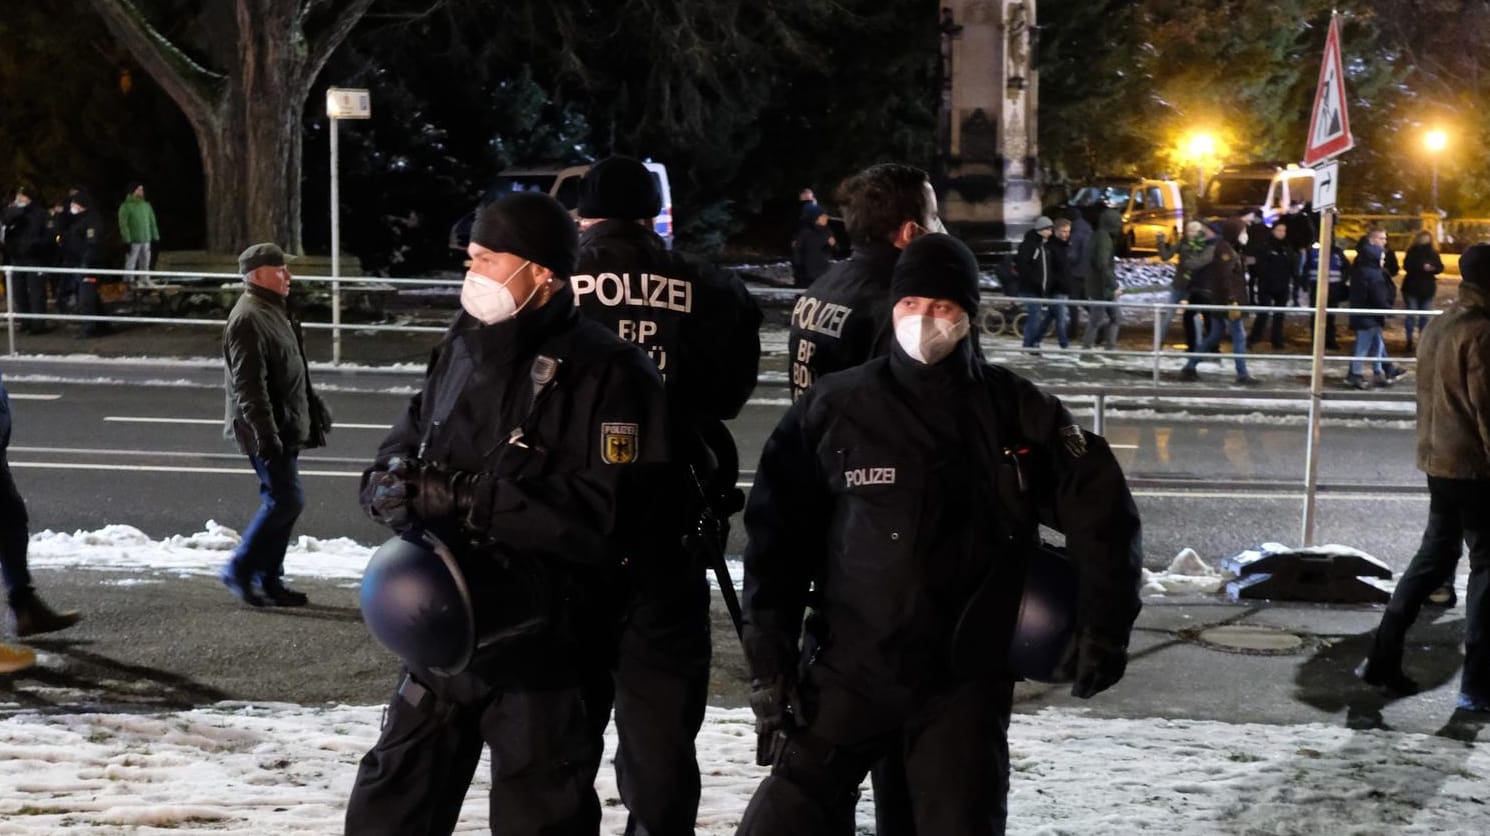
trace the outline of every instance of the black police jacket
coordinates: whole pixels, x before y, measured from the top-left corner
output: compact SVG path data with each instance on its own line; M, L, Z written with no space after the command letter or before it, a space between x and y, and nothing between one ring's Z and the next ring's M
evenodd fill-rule
M888 351L892 339L890 281L900 251L887 241L856 245L850 258L835 265L800 295L793 308L789 331L790 386L793 400L797 400L822 376L858 365Z
M662 376L675 418L728 420L737 416L756 386L760 351L759 330L763 315L738 277L695 259L667 250L660 236L633 221L605 220L592 227L581 236L579 257L570 284L576 304L587 317L607 326L622 339L636 344L654 360Z
M75 216L67 217L60 227L62 267L93 267L98 265L97 255L100 242L100 233L97 213L90 209Z
M532 661L527 673L542 669L555 648L596 643L597 632L613 625L607 594L628 562L646 559L635 547L663 487L677 481L667 474L666 404L656 368L639 349L578 314L567 286L540 308L488 327L463 312L433 351L424 383L379 448L374 469L383 469L394 456L488 477L466 518L417 521L437 534L464 559L499 564L525 577L539 578L555 627L551 634L527 649ZM540 356L558 362L550 380ZM560 658L553 657L553 675L559 676Z
M1078 626L1124 647L1139 609L1140 527L1137 512L1120 468L1102 438L1080 431L1060 401L1004 368L975 362L970 339L958 354L932 367L918 365L900 350L823 380L789 409L765 445L746 510L744 612L746 649L754 676L791 676L798 670L804 610L814 608L812 676L837 682L834 693L857 694L871 713L882 708L887 716L958 678L949 655L958 619L978 588L991 589L1003 623L984 644L995 671L1004 665L1021 592L1023 568L1042 520L1067 534L1067 547L1079 570Z

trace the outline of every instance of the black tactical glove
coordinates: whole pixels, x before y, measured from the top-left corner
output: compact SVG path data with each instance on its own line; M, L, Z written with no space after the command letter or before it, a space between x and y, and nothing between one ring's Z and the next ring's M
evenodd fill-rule
M412 499L412 509L414 514L422 520L455 519L463 523L467 521L478 491L486 479L482 475L465 471L445 470L425 465L411 481L414 488Z
M333 427L333 415L331 409L321 397L317 396L313 399L311 407L315 416L315 422L317 426L322 433L330 433Z
M381 468L370 469L364 473L361 497L363 508L370 518L397 531L406 528L411 520L411 501L413 490L409 480L417 475L419 468L417 463L394 456Z
M1126 669L1127 657L1126 647L1087 630L1082 630L1075 641L1074 652L1074 678L1070 693L1075 697L1084 699L1089 698L1111 687L1121 680Z
M753 678L750 702L756 718L757 744L757 764L763 766L772 765L779 742L788 733L798 727L800 718L801 700L794 682L785 677L778 676L766 681Z

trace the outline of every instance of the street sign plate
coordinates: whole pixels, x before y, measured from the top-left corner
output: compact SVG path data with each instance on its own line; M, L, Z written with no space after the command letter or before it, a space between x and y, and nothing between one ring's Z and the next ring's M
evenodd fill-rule
M1351 149L1354 144L1349 125L1344 75L1342 63L1337 17L1332 16L1311 115L1304 160L1305 165L1312 165Z
M369 119L371 115L369 90L365 89L332 87L327 89L327 116L334 119Z
M1323 210L1335 207L1338 190L1339 178L1339 162L1330 161L1319 165L1315 167L1313 206L1314 210Z

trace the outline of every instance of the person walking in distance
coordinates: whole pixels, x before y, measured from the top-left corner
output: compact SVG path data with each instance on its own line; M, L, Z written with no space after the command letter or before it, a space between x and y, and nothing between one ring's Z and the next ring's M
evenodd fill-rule
M240 601L253 607L306 605L308 596L283 584L283 563L294 525L303 510L305 501L297 461L302 450L323 446L333 421L328 407L313 390L299 323L289 313L288 300L292 278L284 251L274 243L260 243L243 250L237 261L246 286L228 317L222 341L226 366L226 436L235 439L259 478L261 503L228 564L220 571L220 580Z

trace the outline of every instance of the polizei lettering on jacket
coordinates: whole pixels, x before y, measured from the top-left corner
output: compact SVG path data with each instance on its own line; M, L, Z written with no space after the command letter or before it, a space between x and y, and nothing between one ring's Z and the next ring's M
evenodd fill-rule
M871 485L893 485L896 481L896 467L869 467L851 469L844 472L847 487L855 487Z
M805 331L823 334L836 338L840 337L845 323L853 308L802 295L795 304L792 315L791 326Z
M628 306L661 309L688 314L692 308L692 285L690 281L647 273L614 273L606 272L593 275L573 275L569 281L577 302L589 293L604 306L611 307Z

